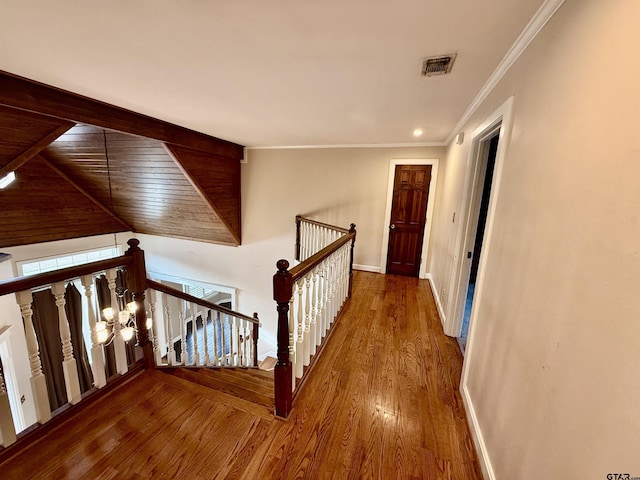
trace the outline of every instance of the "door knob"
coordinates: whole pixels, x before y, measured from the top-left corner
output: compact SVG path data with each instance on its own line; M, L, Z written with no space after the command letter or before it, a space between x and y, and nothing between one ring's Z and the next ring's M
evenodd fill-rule
M392 230L396 228L395 225L396 224L391 224L389 228L391 229L389 230Z

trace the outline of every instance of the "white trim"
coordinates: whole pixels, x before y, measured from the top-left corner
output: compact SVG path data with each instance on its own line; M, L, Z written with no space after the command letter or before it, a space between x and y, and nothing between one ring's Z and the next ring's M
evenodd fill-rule
M0 328L0 357L3 366L5 386L6 386L14 425L16 433L19 433L26 428L24 414L22 407L22 403L20 399L21 394L19 389L18 380L15 370L13 361L13 357L10 338L12 325L5 325Z
M447 138L445 144L449 144L493 89L546 24L560 7L561 7L565 0L546 0L532 18L480 91L469 105Z
M429 282L431 289L436 305L443 329L446 322L446 318L442 304L435 284L432 276L429 272L427 275L426 273L426 278Z
M467 415L469 428L478 457L484 480L495 480L495 475L480 426L478 420L474 406L467 388L465 386L461 388L462 399Z
M447 142L416 142L412 143L397 143L375 144L341 144L319 145L307 145L259 146L245 147L245 150L259 150L290 149L334 149L365 148L387 148L410 147L443 147L447 146Z
M479 160L481 143L499 130L500 136L495 162L492 184L492 188L485 227L483 246L480 256L480 264L476 280L475 300L481 298L481 266L487 254L496 202L499 192L500 182L506 149L509 142L512 125L513 96L510 97L495 111L472 133L472 144L467 161L465 181L458 216L461 220L457 230L453 262L453 274L450 281L449 288L450 295L447 306L448 320L444 327L445 334L452 336L459 336L462 323L462 314L459 309L463 302L462 298L468 278L464 278L465 264L465 250L470 239L469 231L471 219L469 218L477 164ZM471 314L471 324L473 324L475 302Z
M482 300L485 281L486 264L491 248L491 242L496 208L500 191L501 178L507 151L509 146L513 121L513 104L514 98L510 97L474 131L470 158L474 158L475 153L479 148L481 142L485 140L488 133L495 130L496 125L500 124L500 138L496 155L492 188L485 227L483 247L480 257L476 283L476 289L471 313L470 328L463 364L463 369L460 384L460 389L471 432L484 476L490 480L495 480L495 476L490 459L490 455L484 440L479 420L474 407L472 395L468 387L468 381L470 373L470 366L474 360L475 333L477 328L478 305ZM451 318L448 323L453 323Z
M391 213L395 175L395 167L398 165L431 165L431 177L428 197L427 202L426 223L423 237L422 254L422 259L419 271L419 278L423 279L426 278L426 269L432 223L434 209L438 170L439 159L390 159L388 179L387 196L384 218L383 221L380 269L380 273L386 273L386 265L389 231L387 227Z
M148 276L153 280L164 280L179 284L197 286L214 290L218 292L227 294L231 296L231 310L239 311L237 307L237 288L225 286L208 282L203 282L182 277L164 274L151 271L147 271Z
M372 266L367 265L353 264L353 269L361 271L376 273L380 273L381 269L380 267Z

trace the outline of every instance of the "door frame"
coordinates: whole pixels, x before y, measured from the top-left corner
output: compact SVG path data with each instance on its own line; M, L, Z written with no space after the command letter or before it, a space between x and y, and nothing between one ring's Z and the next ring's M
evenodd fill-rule
M418 277L422 279L426 278L426 268L432 224L436 190L439 159L390 159L386 203L382 232L382 244L380 266L380 272L386 274L388 246L389 240L389 230L388 226L390 221L393 197L393 190L395 179L395 169L397 165L427 165L431 166L431 175L428 198L425 227L422 244L422 251Z
M474 200L477 196L478 178L482 165L481 157L484 152L485 142L499 132L500 138L496 155L493 177L484 234L483 246L480 255L475 287L474 300L472 306L465 358L471 353L471 349L477 306L482 296L484 274L486 259L490 249L494 218L506 152L509 143L513 120L512 107L514 97L509 97L501 106L488 117L473 131L471 148L467 161L465 181L459 210L463 223L458 227L453 263L453 272L448 290L453 293L449 298L444 328L445 334L455 337L459 336L461 332L470 265L466 258L469 244L474 241L477 223L473 218Z

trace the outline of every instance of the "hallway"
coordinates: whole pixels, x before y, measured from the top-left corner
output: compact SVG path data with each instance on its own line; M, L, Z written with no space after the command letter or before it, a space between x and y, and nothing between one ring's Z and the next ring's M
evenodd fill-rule
M353 297L300 396L295 400L293 414L285 421L274 419L268 409L157 371L146 372L100 401L0 468L1 479L123 478L186 479L238 478L243 479L323 478L346 479L429 479L472 480L481 478L458 389L462 358L455 338L444 337L427 281L411 278L355 272Z

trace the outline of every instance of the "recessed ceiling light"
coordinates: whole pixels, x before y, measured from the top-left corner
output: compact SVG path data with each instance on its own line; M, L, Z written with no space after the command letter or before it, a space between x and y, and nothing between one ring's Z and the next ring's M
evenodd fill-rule
M0 189L2 189L6 187L14 181L16 177L15 176L15 172L9 172L7 175L0 179Z
M413 131L413 136L415 137L419 137L423 134L423 130L418 128Z

